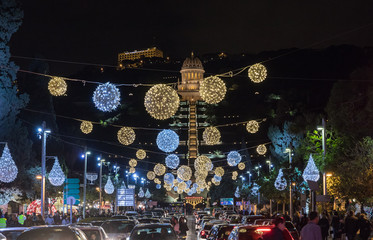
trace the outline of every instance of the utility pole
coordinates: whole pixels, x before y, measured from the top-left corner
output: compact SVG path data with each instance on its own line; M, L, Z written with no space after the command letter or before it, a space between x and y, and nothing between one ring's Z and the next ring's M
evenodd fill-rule
M325 135L326 127L325 120L326 119L322 118L322 140L323 156L323 160L325 164L326 150L326 142ZM323 195L327 195L327 184L326 173L324 169L323 176Z
M87 152L87 146L85 146L84 151L85 162L84 173L84 189L83 206L83 219L85 218L86 206L86 186L87 178L86 180L87 170L87 155L91 153Z
M42 174L41 187L41 214L44 219L45 213L45 185L46 165L46 143L47 133L48 133L52 132L50 130L46 130L46 123L47 122L43 121L42 126L43 127L38 129L39 137L42 141L42 149L41 155L42 167L42 171L41 176Z
M292 220L293 216L293 211L292 194L292 183L293 182L289 181L289 211L290 217ZM287 152L289 153L289 168L292 169L292 150L291 148L287 148L286 151Z
M101 216L102 210L102 205L101 207L102 199L102 167L104 161L106 161L102 159L102 156L99 157L100 165L100 172L99 187L99 213Z

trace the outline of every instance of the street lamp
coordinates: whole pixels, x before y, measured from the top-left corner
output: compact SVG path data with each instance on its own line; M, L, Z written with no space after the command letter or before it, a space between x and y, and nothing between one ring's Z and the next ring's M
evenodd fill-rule
M102 195L102 165L104 164L105 160L106 159L102 159L101 156L97 158L97 161L99 161L98 166L100 166L100 170L99 187L99 213L101 216L102 209L101 211Z
M323 117L322 122L322 126L318 126L317 129L317 130L322 132L322 141L323 157L324 163L325 161L326 150L325 135L325 121ZM323 176L323 195L327 195L327 190L326 177L326 173L324 169Z
M88 151L87 152L87 147L85 147L85 152L84 157L85 161L84 174L84 190L83 207L83 219L85 218L86 206L86 186L87 178L86 180L87 172L87 156L92 153Z
M291 220L293 217L292 194L292 185L290 180L289 182L289 209ZM292 166L292 149L290 148L286 148L285 153L289 153L289 167L291 170Z
M267 160L266 163L268 164L269 174L271 172L272 164L271 165L271 160Z

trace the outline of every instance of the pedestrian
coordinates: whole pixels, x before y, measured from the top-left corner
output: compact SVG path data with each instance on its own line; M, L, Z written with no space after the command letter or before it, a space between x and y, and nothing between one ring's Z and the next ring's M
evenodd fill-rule
M285 219L282 217L276 217L272 223L276 226L267 234L263 235L263 239L266 240L285 240L283 231L285 228Z
M302 228L301 233L301 239L304 240L322 240L322 238L321 229L319 225L317 225L319 220L319 217L317 212L310 212L309 216L309 220L307 224Z
M54 224L54 220L51 215L48 215L45 221L47 225L53 225Z
M69 222L66 217L66 216L65 214L62 218L62 225L66 225L70 223Z
M307 224L309 220L307 215L308 214L304 213L301 218L300 222L299 231L301 231L303 227Z
M19 224L23 226L26 219L26 217L23 213L22 211L21 213L18 217L18 220Z
M0 228L6 228L7 226L7 218L6 220L5 215L2 214L1 218L0 219Z
M17 218L15 214L11 214L9 221L7 223L7 227L20 227L21 225L19 223Z
M349 211L349 212L345 219L345 229L346 235L348 239L348 240L352 240L355 238L359 227L358 226L358 219L354 216L354 212L353 211Z
M60 225L61 224L60 215L58 211L54 214L53 218L54 220L54 224L56 225Z
M327 240L329 233L329 227L330 229L329 220L328 221L327 216L324 211L324 213L322 215L321 219L319 220L318 225L320 226L321 230L322 238L323 240Z
M32 218L33 217L29 216L28 217L27 216L23 226L25 227L29 227L33 226L33 223Z
M362 213L361 212L360 218L358 220L358 225L360 232L359 237L363 240L368 240L369 236L370 238L371 230L371 226L372 228L370 221L367 219L366 214Z
M286 211L284 216L283 216L286 222L287 221L291 221L291 217L290 217L288 212Z
M334 211L333 214L331 224L333 231L333 239L341 238L341 229L342 231L341 226L340 219L337 211Z
M300 217L300 213L298 211L294 214L293 223L294 225L299 232L300 229L300 222L301 218Z
M174 222L173 227L176 234L179 234L180 232L180 226L178 221L177 218L174 218Z
M181 216L183 217L180 217L179 222L179 229L180 233L182 236L186 236L187 234L187 232L189 229L187 225L187 221L185 217Z

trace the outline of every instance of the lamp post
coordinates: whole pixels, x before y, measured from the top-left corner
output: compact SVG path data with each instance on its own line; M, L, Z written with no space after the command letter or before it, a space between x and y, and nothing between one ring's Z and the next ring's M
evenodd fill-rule
M102 210L101 204L102 202L102 166L105 161L105 159L102 159L101 156L96 159L100 162L99 164L100 168L99 187L99 213L101 216Z
M268 165L269 174L271 171L271 166L272 168L271 160L267 160L266 162Z
M292 184L290 180L289 183L289 209L290 217L292 220L293 216L293 212L292 195ZM289 167L291 170L292 166L292 149L290 148L286 148L286 149L285 153L289 153Z
M326 150L325 133L325 121L323 117L322 119L322 126L318 126L317 129L318 130L322 132L322 142L323 156L323 160L325 163ZM323 176L323 195L327 195L327 188L326 177L326 173L324 169Z
M87 170L87 155L91 154L91 153L87 151L87 147L85 147L85 152L84 157L85 161L84 174L84 189L83 206L83 219L85 218L86 206L86 186L87 178L86 180Z

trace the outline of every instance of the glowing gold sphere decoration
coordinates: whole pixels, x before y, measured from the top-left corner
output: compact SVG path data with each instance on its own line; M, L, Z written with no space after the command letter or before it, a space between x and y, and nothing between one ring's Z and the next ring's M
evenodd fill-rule
M186 181L190 180L190 179L192 176L192 170L189 166L183 165L179 167L177 171L177 175L181 180Z
M224 170L222 167L217 167L215 170L215 175L222 177L223 176L225 171Z
M142 149L139 149L138 151L137 149L136 156L139 160L141 160L145 159L146 155L146 151Z
M185 190L187 188L187 184L185 182L181 182L180 184L179 182L178 189Z
M134 168L135 167L137 166L137 160L135 159L130 159L129 164L129 166Z
M179 188L178 187L177 192L178 194L182 194L184 190Z
M238 164L238 169L240 170L244 170L246 166L244 162L243 164L242 162Z
M121 144L125 145L129 145L133 143L136 137L136 135L133 129L129 127L123 127L118 131L117 136L118 140Z
M154 180L156 176L154 172L152 171L148 171L147 176L148 179L150 180Z
M207 145L215 145L219 143L220 141L221 135L219 130L215 127L214 127L210 126L212 127L207 127L204 131L202 137L203 135L203 139Z
M82 122L80 126L81 131L85 134L88 134L92 132L93 128L93 124L89 121L82 121Z
M165 174L166 170L166 167L162 164L159 163L155 165L153 170L154 172L157 176L161 176Z
M129 170L129 171L131 174L136 172L136 169L133 167L132 166Z
M64 79L60 77L52 77L48 84L48 90L50 91L51 95L56 96L61 96L65 94L67 90L67 85Z
M216 104L222 101L224 98L227 90L224 81L218 77L214 76L211 76L204 79L204 80L200 82L200 87L199 92L201 97L206 103L211 104Z
M161 183L160 179L156 178L154 179L154 183L158 184L162 184Z
M237 171L233 171L232 174L232 176L236 176L237 177L238 176L238 172Z
M263 155L267 152L267 149L265 145L263 144L260 145L259 144L256 150L258 154Z
M265 66L259 63L258 63L251 66L248 71L248 76L251 80L251 81L255 83L259 83L265 80L267 76L267 70Z
M149 89L145 96L144 103L147 112L154 118L159 120L163 120L167 119L171 117L175 114L178 109L180 102L180 100L176 90L171 87L164 84L157 84Z
M194 165L194 167L196 171L203 172L207 172L211 169L212 163L210 158L205 155L201 155L195 160Z
M232 176L232 180L237 180L237 177L236 176Z
M250 133L256 133L259 129L259 123L257 121L253 120L249 121L246 125L246 130Z
M164 188L168 191L171 191L172 190L172 186L168 186Z

